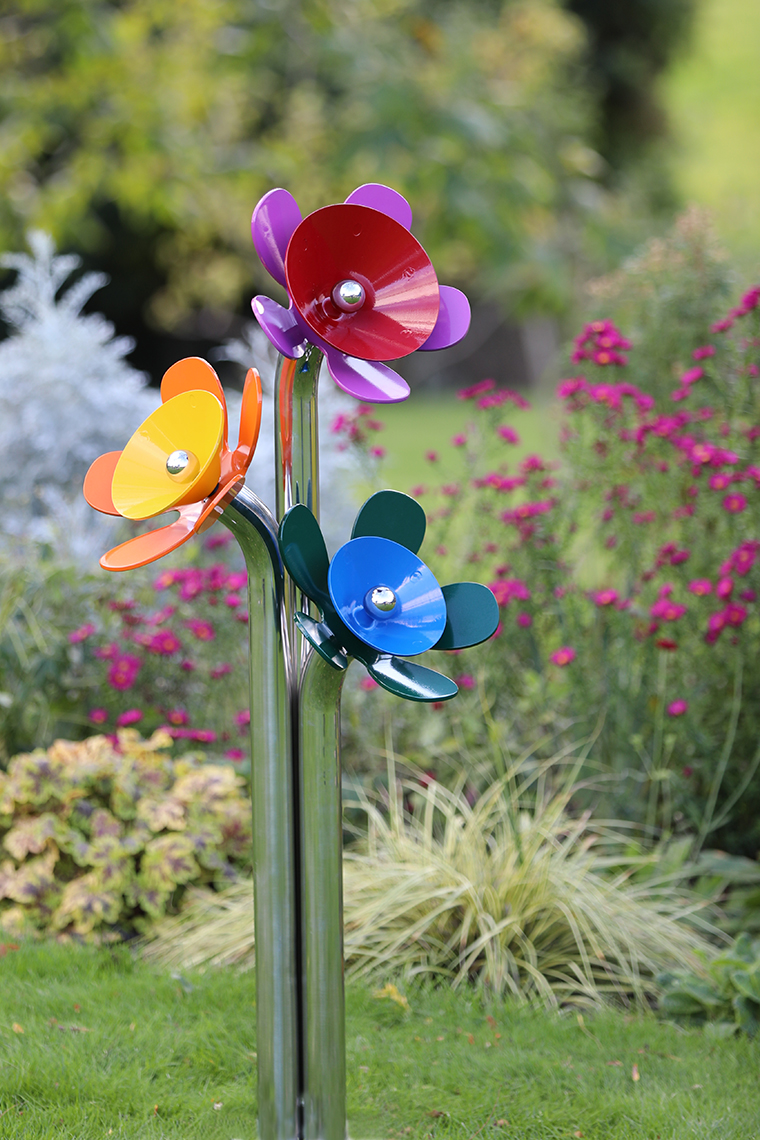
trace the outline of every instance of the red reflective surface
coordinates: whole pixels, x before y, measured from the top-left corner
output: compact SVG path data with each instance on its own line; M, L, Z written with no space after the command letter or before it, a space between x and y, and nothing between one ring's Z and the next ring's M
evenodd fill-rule
M403 225L379 211L361 205L343 204L325 207L311 214L296 228L288 247L285 262L288 290L302 317L320 337L343 353L367 360L388 360L408 355L425 343L437 322L439 307L439 286L433 266L423 248ZM334 287L345 280L356 280L365 288L366 300L362 308L354 312L342 312L331 298Z

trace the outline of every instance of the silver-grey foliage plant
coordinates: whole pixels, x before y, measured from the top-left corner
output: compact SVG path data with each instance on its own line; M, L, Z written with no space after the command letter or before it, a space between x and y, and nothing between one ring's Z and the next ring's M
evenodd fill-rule
M3 504L0 529L22 549L27 542L51 544L59 557L92 566L113 535L114 523L88 508L81 493L83 477L95 457L120 447L158 403L158 395L146 388L147 378L125 361L134 344L129 338L114 336L114 328L101 314L82 314L84 304L108 279L101 273L86 273L62 291L62 287L82 263L76 255L56 255L52 238L35 230L28 237L31 253L5 254L0 264L17 271L15 282L0 295L0 309L12 332L0 345L0 494Z

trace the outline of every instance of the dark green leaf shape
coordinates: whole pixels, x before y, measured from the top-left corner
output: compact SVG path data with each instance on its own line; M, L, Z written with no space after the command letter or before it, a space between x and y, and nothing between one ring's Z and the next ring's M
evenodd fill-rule
M419 550L425 535L426 525L426 516L423 508L408 495L392 490L381 490L370 497L359 510L352 531L352 538L371 536L384 538L397 542L415 553Z
M329 559L323 536L318 523L311 511L302 504L296 504L286 512L280 525L279 538L282 557L288 572L300 590L322 609L330 605L327 579Z
M442 587L447 609L447 621L443 633L434 648L440 650L449 650L466 648L479 644L492 636L498 626L499 616L498 604L491 590L486 586L472 582L459 582Z
M301 633L312 646L316 652L336 669L345 670L348 664L347 659L341 648L332 637L331 632L326 625L317 622L304 613L298 612L295 616L295 621Z
M368 667L369 674L383 687L390 692L405 699L421 702L444 701L452 698L458 693L458 687L452 680L437 672L414 662L394 657L382 657Z

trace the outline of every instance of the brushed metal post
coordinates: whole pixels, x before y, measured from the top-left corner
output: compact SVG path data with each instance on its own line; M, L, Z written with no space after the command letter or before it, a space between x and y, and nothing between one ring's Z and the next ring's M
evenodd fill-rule
M279 355L275 373L275 451L276 515L279 522L290 507L298 503L306 504L319 522L319 448L318 425L318 384L323 355L316 347L309 346L303 356L295 361ZM286 611L288 619L289 637L295 658L295 647L301 643L294 624L294 614L298 608L311 613L311 603L303 597L297 598L295 584L286 576Z
M343 971L342 835L340 747L340 700L345 671L337 669L311 650L301 676L299 728L301 811L301 909L304 992L304 1140L345 1140L347 1134L344 976Z
M297 859L294 817L292 692L294 684L284 611L283 569L276 538L276 522L268 510L245 486L224 508L221 521L233 532L243 552L248 570L249 593L251 782L252 786L254 895L256 953L256 989L259 1134L262 1140L294 1140L299 1136L300 1052L298 933Z

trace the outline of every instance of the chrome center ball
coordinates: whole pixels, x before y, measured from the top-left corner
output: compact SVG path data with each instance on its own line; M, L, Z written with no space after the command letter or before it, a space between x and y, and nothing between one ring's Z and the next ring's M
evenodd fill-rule
M361 308L365 304L366 296L364 287L357 281L350 279L346 279L335 286L332 292L332 298L337 307L346 312L352 312Z
M179 449L173 452L169 455L166 461L166 469L169 474L174 476L182 474L187 469L191 462L191 456L187 451Z
M384 613L390 612L395 608L397 600L394 591L384 586L380 586L373 589L370 594L370 602L376 609Z

